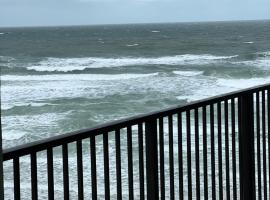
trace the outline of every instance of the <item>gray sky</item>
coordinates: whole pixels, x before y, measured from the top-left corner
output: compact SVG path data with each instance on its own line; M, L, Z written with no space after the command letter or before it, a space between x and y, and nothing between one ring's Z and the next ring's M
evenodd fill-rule
M0 0L0 26L37 26L60 25L77 25L100 24L135 23L168 22L204 21L242 20L270 19L270 0Z

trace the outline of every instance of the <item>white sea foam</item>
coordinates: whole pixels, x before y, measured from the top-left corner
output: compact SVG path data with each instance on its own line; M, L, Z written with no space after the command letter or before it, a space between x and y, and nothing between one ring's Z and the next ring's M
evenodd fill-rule
M54 104L45 103L34 102L27 104L23 103L19 104L21 103L17 103L16 105L7 104L3 104L1 107L2 110L7 110L15 108L21 106L37 107L41 107L47 105L52 105Z
M27 125L27 127L36 127L43 128L46 133L45 129L49 129L52 128L57 125L58 120L60 120L64 118L68 112L65 113L60 113L62 114L56 113L46 113L34 115L33 114L30 118L28 114L19 116L15 115L9 116L5 116L5 118L3 118L3 121L4 133L10 133L8 134L3 134L3 139L6 140L11 140L18 139L30 133L28 132L27 134L27 129L23 129L24 126Z
M256 86L268 83L270 82L270 77L260 78L235 79L215 78L214 77L210 78L208 76L208 80L200 81L200 87L196 87L196 89L192 88L194 89L190 90L187 94L185 94L177 96L177 99L182 100L186 100L189 102L199 100L213 96L224 94L229 92L236 91L240 89L244 89L250 87Z
M0 62L10 62L14 60L15 60L15 58L8 56L0 56Z
M134 44L128 44L125 46L130 47L136 46L140 45L136 43Z
M234 90L247 88L250 87L256 86L268 83L270 82L270 77L266 77L264 78L259 78L241 79L219 79L217 83L218 83L218 86L225 87L229 87L234 89Z
M4 35L5 33L0 32L0 35Z
M159 33L161 31L155 30L150 31L153 33Z
M158 73L151 73L149 74L115 74L111 75L105 74L71 74L41 75L24 75L26 76L20 75L4 75L1 77L2 81L69 81L73 80L80 81L99 81L104 80L102 81L111 80L123 80L141 78L158 75Z
M173 71L173 73L178 75L185 76L195 76L203 74L203 71Z
M217 56L205 54L197 55L189 54L180 55L159 57L148 57L150 58L142 57L131 57L109 58L99 58L95 57L77 58L48 58L35 65L30 66L26 68L30 70L43 71L62 71L64 72L76 70L83 70L87 68L102 68L119 67L137 65L203 65L218 62L236 57L237 56Z
M261 68L268 68L269 70L270 64L270 59L257 59L252 61L248 61L234 62L237 64L241 64L249 66L253 66Z
M254 60L248 60L244 61L234 62L236 64L241 64L249 66L252 66L265 69L270 69L270 51L267 51L263 52L258 52L254 54L258 56L258 58Z
M249 44L253 44L255 42L251 41L247 41L249 42L244 42L242 43Z
M266 52L261 52L255 53L258 55L266 57L270 56L270 51L264 51Z

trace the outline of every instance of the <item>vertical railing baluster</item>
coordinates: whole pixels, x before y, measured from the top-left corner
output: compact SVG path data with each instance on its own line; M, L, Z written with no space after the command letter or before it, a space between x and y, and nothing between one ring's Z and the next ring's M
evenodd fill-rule
M208 166L207 161L207 127L206 106L203 106L203 114L202 112L203 118L203 162L204 166L203 164L204 174L204 199L208 199L208 177L207 164Z
M116 171L117 187L117 200L122 200L122 184L121 167L121 146L120 135L120 131L118 128L115 132L115 139L116 155Z
M240 200L256 200L255 181L255 172L254 137L254 122L253 99L253 94L248 93L244 93L238 98L239 120L239 161L240 183Z
M51 147L50 146L47 150L47 166L48 182L48 196L49 194L48 199L50 200L54 200L54 176L53 159L53 151Z
M175 196L174 189L174 158L173 141L173 119L172 115L169 115L168 120L169 126L168 124L169 138L169 159L170 175L170 199L173 200L174 200Z
M164 166L164 134L163 117L162 117L160 118L159 119L159 148L160 152L159 157L160 155L160 190L161 200L165 200L165 183Z
M64 200L69 200L69 175L68 158L68 144L63 144L62 147L62 152L63 168L63 188L64 196Z
M179 179L179 199L182 200L184 199L183 188L183 156L182 139L182 113L178 113L177 116L178 132L178 157Z
M218 131L218 162L219 180L219 199L222 200L223 198L223 174L222 157L222 128L221 111L221 102L218 102L217 105L217 111Z
M13 166L14 180L14 200L19 200L21 199L20 190L21 189L20 186L20 164L19 157L15 157L17 158L14 158L13 162Z
M109 160L109 154L108 133L104 133L103 136L103 154L104 160L104 187L105 191L104 191L105 196L105 200L109 200L110 198L110 177Z
M269 186L268 191L269 189L268 193L269 191L269 198L270 196L270 91L268 88L267 93L267 124L268 122L267 126L268 134L267 133L268 139L268 163L269 161L268 168L268 180L269 184L268 184Z
M229 152L229 130L228 109L228 100L225 100L224 105L225 123L225 150L226 168L226 199L229 200L230 200L230 189L231 191L230 184L230 173Z
M0 199L4 199L4 180L3 165L4 164L3 157L3 147L2 132L3 134L2 129L2 117L0 113Z
M157 137L157 120L154 118L149 118L145 123L145 129L146 149L146 167L147 187L147 200L154 200L159 199L158 180L158 158Z
M37 160L36 153L31 153L31 188L32 200L37 200L38 198L38 188L37 171Z
M258 200L260 200L262 199L261 186L261 153L260 136L260 93L258 92L256 92L256 121L257 143L257 167L258 185Z
M267 166L266 155L266 127L265 123L266 125L265 114L266 114L265 107L265 90L263 90L262 93L262 128L263 144L263 175L264 183L263 181L264 185L264 199L267 199L267 168L266 164Z
M199 125L198 112L198 108L196 108L195 111L194 119L195 127L195 148L196 156L195 154L196 164L196 199L199 200L200 200L200 165L199 152L200 154L199 147Z
M138 134L139 150L139 168L140 184L140 200L144 200L145 199L144 180L144 148L143 131L143 127L142 123L139 123L138 128Z
M233 176L233 199L237 199L237 190L236 173L236 151L235 134L235 100L233 97L231 100L231 123L232 139L232 160Z
M186 134L187 142L186 140L187 144L187 160L188 176L188 199L191 200L192 198L192 178L191 174L192 176L191 161L191 138L190 121L190 110L186 111L186 132L187 136Z
M214 118L214 106L212 103L210 106L210 126L211 142L211 166L212 188L212 199L215 200L216 198L216 188L215 171L215 140L214 133L215 135L214 128L215 123Z
M92 136L90 139L90 148L91 164L91 172L92 188L92 200L97 200L97 183L96 166L96 147L95 136Z
M133 161L132 144L132 128L133 127L129 126L127 128L127 138L128 154L128 174L129 196L129 200L133 200L134 199L134 195L133 178Z
M78 198L79 200L83 200L84 198L83 175L83 168L82 147L82 141L80 140L76 142L77 150L77 171L78 187Z

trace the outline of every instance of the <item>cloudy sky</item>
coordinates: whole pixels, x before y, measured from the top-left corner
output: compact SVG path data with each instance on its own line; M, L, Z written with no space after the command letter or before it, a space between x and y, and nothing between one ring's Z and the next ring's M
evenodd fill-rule
M240 20L270 19L270 0L0 0L0 26L38 26L61 25L77 25L100 24L138 23L165 22L207 21Z

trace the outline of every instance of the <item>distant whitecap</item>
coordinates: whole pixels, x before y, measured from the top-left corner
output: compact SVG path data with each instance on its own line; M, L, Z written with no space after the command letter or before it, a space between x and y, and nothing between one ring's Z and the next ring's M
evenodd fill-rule
M136 43L134 44L128 44L125 46L130 47L136 46L140 45Z

